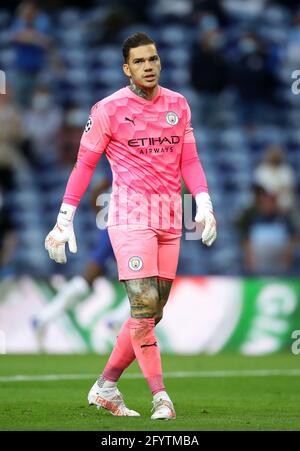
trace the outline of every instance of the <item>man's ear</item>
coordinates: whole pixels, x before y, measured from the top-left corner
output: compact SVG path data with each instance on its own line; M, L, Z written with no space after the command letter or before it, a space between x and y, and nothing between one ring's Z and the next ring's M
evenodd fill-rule
M125 63L123 64L123 68L124 74L128 77L130 77L131 76L129 67L127 63Z

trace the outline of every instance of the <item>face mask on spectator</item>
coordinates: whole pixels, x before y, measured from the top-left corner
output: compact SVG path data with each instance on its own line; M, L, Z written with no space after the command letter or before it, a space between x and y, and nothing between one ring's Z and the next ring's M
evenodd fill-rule
M218 28L218 22L215 16L214 16L210 14L206 14L200 19L199 24L201 30L204 31L214 30Z
M33 99L33 108L38 111L43 111L47 109L50 105L51 103L51 99L50 95L46 94L37 94Z
M217 33L211 37L210 43L210 47L214 49L218 49L222 47L224 44L224 39L222 35Z
M243 53L248 54L253 53L257 50L257 46L254 40L250 39L246 38L248 39L242 39L244 40L240 41L240 47Z

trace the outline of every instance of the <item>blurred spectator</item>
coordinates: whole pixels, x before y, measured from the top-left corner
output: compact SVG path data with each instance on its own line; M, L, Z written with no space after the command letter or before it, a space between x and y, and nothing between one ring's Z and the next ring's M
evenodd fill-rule
M201 102L203 106L202 111L202 116L201 120L208 123L212 122L218 111L217 103L218 101L217 96L225 89L227 82L227 66L223 55L224 35L218 30L205 31L201 36L199 40L195 43L192 49L191 64L191 82L193 86L201 95Z
M266 43L262 40L254 33L247 32L240 36L235 52L234 60L230 68L232 84L236 87L241 103L243 115L243 122L250 125L257 121L266 119L267 105L275 103L275 93L277 86L277 82L269 64L269 55L267 49Z
M290 216L288 213L283 213L278 206L278 200L276 194L269 192L257 184L254 189L254 203L245 209L238 218L236 224L242 238L243 250L243 266L246 274L266 275L282 275L287 274L293 269L294 256L294 252L297 241L295 229Z
M295 10L299 9L299 0L274 0L274 3L276 3L288 8L292 10L293 11L297 11Z
M6 272L8 266L11 262L12 257L16 246L16 237L10 211L5 203L5 191L2 184L2 179L1 177L0 190L0 275L4 275Z
M243 21L243 20L248 21L257 20L262 15L268 1L269 0L223 0L222 2L225 12L229 15L236 20Z
M11 178L9 183L11 186L13 182L12 177L14 172L20 168L26 166L26 161L19 150L22 142L23 136L21 121L21 118L17 107L13 103L11 99L11 92L8 86L6 95L0 95L0 168L6 171L6 176ZM7 174L12 174L11 177Z
M200 93L217 94L221 92L225 88L227 79L226 74L226 63L223 56L224 35L219 30L205 31L194 45L192 51L191 71L192 77L191 81L193 85Z
M89 19L86 23L87 29L90 36L89 41L92 46L102 44L106 45L109 43L119 43L119 36L121 31L126 27L136 24L142 24L148 21L146 12L149 5L149 0L143 0L143 3L139 0L123 0L122 2L118 0L111 0L105 14L98 17Z
M58 161L59 134L61 130L63 119L62 112L58 105L55 104L51 92L47 86L41 86L36 89L33 96L31 108L23 118L24 126L30 146L32 163L36 165L45 164Z
M12 26L12 34L11 38L15 51L14 75L13 80L13 88L14 96L18 103L23 107L29 106L34 91L37 83L39 74L45 65L45 58L51 42L48 34L50 30L50 26L48 17L40 11L36 3L32 1L24 1L19 6L17 10L17 14Z
M192 0L193 6L193 11L192 18L193 22L202 22L203 18L207 20L209 15L210 17L214 16L217 20L218 24L222 26L227 25L227 17L224 10L222 2L219 0Z
M256 183L262 186L267 190L278 196L278 205L282 211L291 210L295 205L295 195L296 181L295 174L292 168L284 159L283 149L279 146L275 145L271 145L266 151L264 160L259 164L254 173L254 178Z
M60 140L60 147L59 151L60 155L60 162L64 165L74 165L76 161L80 140L83 132L86 121L86 112L75 105L70 105L65 115L64 122L61 133Z
M286 40L284 48L282 49L284 55L283 60L285 60L285 64L292 70L299 69L299 65L296 66L294 62L299 61L300 49L300 9L293 15L293 24L291 24L291 28Z

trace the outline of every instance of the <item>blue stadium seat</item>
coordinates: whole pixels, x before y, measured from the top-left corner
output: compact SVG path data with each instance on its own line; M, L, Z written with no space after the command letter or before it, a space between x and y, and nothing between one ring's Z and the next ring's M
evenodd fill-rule
M97 53L95 56L98 62L103 66L108 66L108 68L115 67L119 69L117 70L121 70L123 61L123 57L121 52L120 51L120 47L115 45L108 45L100 47L98 50L97 48Z

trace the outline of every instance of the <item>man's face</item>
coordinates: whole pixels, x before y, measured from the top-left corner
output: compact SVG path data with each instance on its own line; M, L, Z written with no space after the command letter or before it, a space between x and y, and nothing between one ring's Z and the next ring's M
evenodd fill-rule
M135 84L143 89L152 89L156 87L159 81L161 68L160 60L156 49L155 45L149 44L130 49L129 55L128 62L123 65L124 72L127 76L132 78L132 80Z

